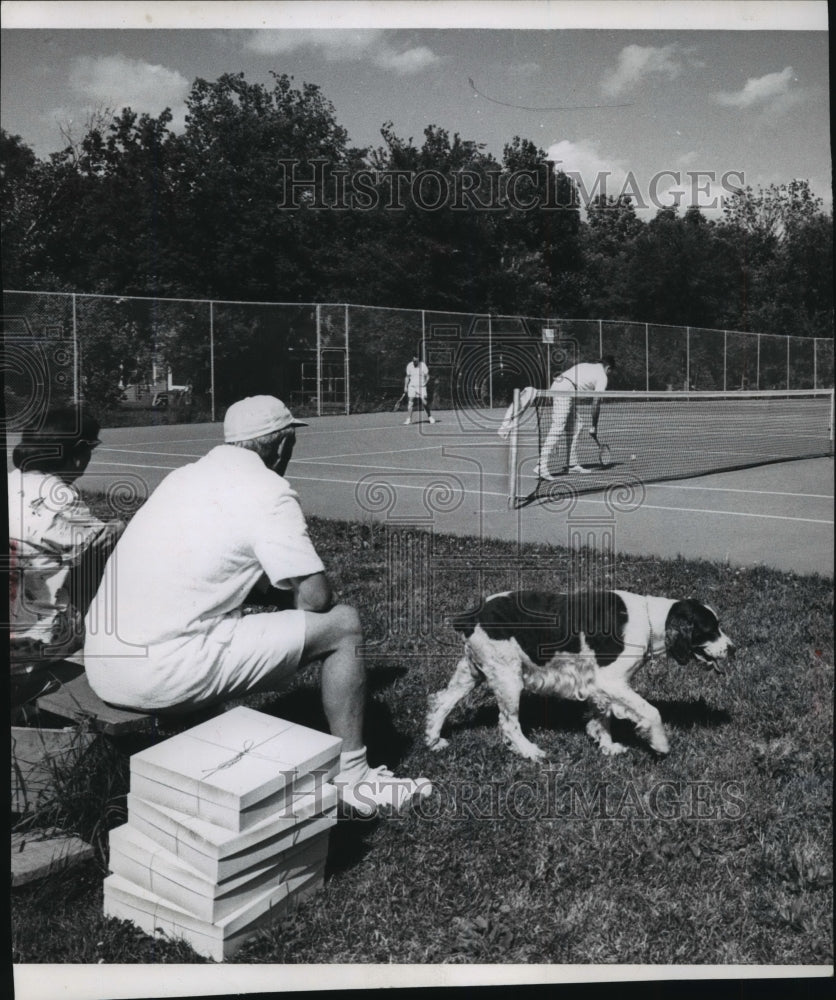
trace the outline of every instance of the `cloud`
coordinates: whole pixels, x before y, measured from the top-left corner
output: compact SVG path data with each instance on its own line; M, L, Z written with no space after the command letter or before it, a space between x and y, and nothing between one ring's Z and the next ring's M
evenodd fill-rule
M602 156L592 142L585 141L575 142L568 140L562 140L549 146L547 152L547 158L557 164L558 169L577 177L582 186L581 197L602 193L615 196L620 192L627 176L628 170L626 162Z
M256 53L267 55L282 54L307 49L317 50L330 61L347 60L363 54L383 39L384 33L383 29L351 30L324 30L307 29L303 30L258 30L250 33L245 43L245 48Z
M794 70L790 65L780 72L770 73L758 78L749 78L741 90L733 92L720 91L712 95L715 102L723 106L739 108L749 108L756 105L766 105L787 97L790 91L790 86L795 77Z
M679 46L675 43L661 47L629 45L621 50L616 68L606 75L601 85L602 92L606 95L612 97L620 95L639 84L645 78L651 76L662 76L669 80L677 77L681 73L682 65Z
M378 68L394 72L402 76L415 74L440 61L439 57L425 45L399 49L390 42L384 29L344 30L306 29L302 30L263 30L251 32L244 46L250 51L264 55L276 55L305 50L316 52L330 62L336 62L365 59Z
M615 199L622 195L630 196L638 217L646 220L653 217L660 208L675 207L681 214L688 206L695 205L709 218L720 216L722 209L722 199L728 192L721 177L699 170L699 160L696 151L687 151L672 162L670 168L660 169L652 174L635 173L626 161L601 153L594 141L584 140L578 141L562 140L547 147L547 157L572 178L578 186L578 195L583 208L595 197L603 194Z
M438 62L439 58L429 48L422 46L409 49L399 53L389 49L384 45L374 56L374 61L380 68L393 70L400 75L408 75L420 72L424 69Z
M508 75L512 77L529 78L537 75L542 72L542 67L537 61L529 61L510 65L507 70Z
M127 105L138 111L157 115L167 107L180 110L189 92L191 82L177 71L165 67L136 60L118 54L113 56L97 57L82 56L75 59L70 68L69 79L70 86L81 95L97 106L106 106L118 111Z

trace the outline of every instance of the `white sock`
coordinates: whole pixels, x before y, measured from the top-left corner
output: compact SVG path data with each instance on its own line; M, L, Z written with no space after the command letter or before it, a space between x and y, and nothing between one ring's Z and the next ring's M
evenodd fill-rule
M340 754L340 776L353 775L359 778L363 776L368 769L367 755L366 747L363 746L357 749L344 752Z

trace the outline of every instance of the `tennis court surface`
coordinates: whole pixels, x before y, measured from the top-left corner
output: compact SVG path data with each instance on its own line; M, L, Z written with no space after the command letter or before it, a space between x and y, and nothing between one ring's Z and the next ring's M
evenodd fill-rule
M404 426L404 412L310 418L308 427L299 429L295 452L287 473L307 514L328 518L422 528L439 533L568 546L607 544L616 553L720 561L736 567L762 565L803 574L833 575L833 458L807 458L675 480L620 486L607 491L573 494L562 487L519 510L509 507L508 447L495 435L503 414L484 410L476 416L451 412L435 413L438 423L419 422ZM90 466L78 485L83 489L112 492L113 498L147 495L169 471L198 458L223 441L221 423L104 429ZM535 489L536 444L520 447L519 483ZM615 449L614 477L619 472L627 442Z

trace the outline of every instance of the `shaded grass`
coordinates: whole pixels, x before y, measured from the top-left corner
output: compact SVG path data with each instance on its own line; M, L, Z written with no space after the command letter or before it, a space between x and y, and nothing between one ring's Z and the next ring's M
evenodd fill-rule
M549 755L545 766L523 761L501 746L495 702L479 690L447 720L451 747L435 755L421 743L427 695L445 685L462 646L443 619L489 593L518 585L565 588L569 558L565 549L427 535L377 526L310 519L311 534L344 601L358 606L365 625L369 686L366 738L372 763L385 762L401 773L431 777L437 790L421 809L396 821L341 822L332 833L325 891L301 904L295 915L256 934L232 962L831 964L832 960L832 736L833 662L831 581L764 569L736 570L707 562L624 557L604 568L606 583L645 593L699 597L718 609L724 626L738 645L738 658L723 676L660 658L639 671L634 686L660 709L671 739L671 754L657 759L624 723L615 731L631 753L605 759L585 734L583 706L524 695L522 727ZM94 829L98 861L12 895L13 954L20 962L202 962L183 942L150 938L123 922L103 919L101 882L108 864L101 829L123 821L127 754L134 748L98 742L71 777L73 809L58 805L49 818L85 835ZM252 706L310 726L324 727L316 667L308 667L287 691L247 700ZM573 555L574 566L596 554Z

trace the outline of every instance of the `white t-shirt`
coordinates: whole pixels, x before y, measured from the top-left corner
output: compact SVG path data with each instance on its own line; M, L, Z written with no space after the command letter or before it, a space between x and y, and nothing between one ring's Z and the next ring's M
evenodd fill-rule
M272 585L287 590L291 579L324 571L324 567L311 542L297 496L286 480L267 468L256 453L229 445L219 445L198 461L169 474L132 519L107 563L101 588L88 613L85 655L108 655L120 644L151 645L185 635L203 632L240 607L254 586L266 575Z
M10 559L10 630L13 643L28 641L61 647L60 656L82 645L80 615L76 621L67 587L70 570L78 564L87 548L105 528L104 523L92 514L74 487L54 475L35 471L23 472L15 468L8 477Z
M597 363L579 363L561 374L553 382L551 387L554 391L566 388L565 384L561 385L561 380L571 382L574 388L580 391L587 391L602 392L606 390L608 380L604 365Z
M416 366L411 360L406 367L407 385L407 392L416 395L422 395L426 394L429 373L427 365L420 360Z

